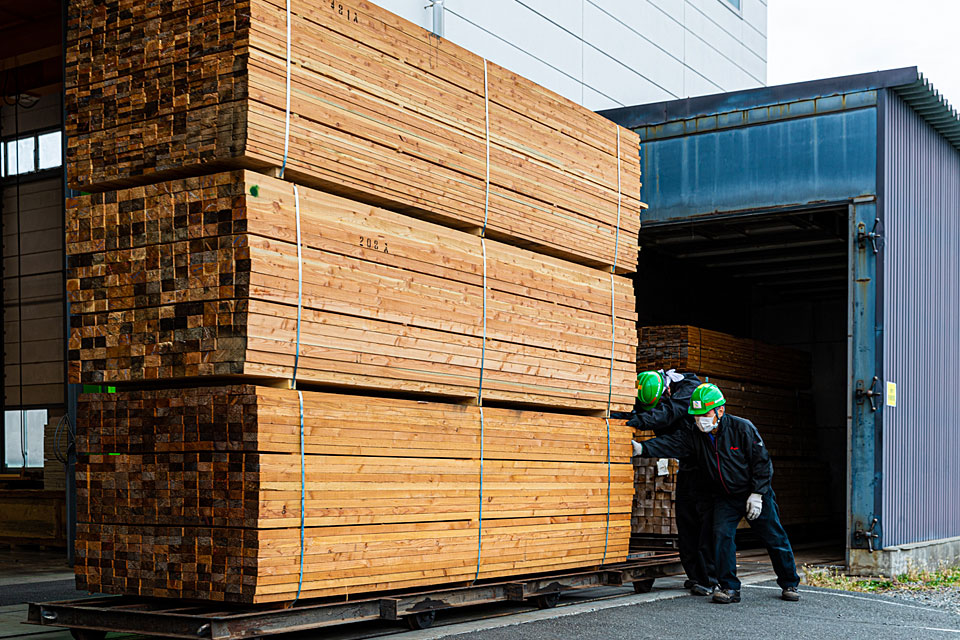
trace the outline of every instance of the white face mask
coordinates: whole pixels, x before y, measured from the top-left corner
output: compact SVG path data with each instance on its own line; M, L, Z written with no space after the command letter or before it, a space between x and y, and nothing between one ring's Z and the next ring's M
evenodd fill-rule
M698 416L697 421L698 427L705 433L711 432L714 428L714 418L707 416Z

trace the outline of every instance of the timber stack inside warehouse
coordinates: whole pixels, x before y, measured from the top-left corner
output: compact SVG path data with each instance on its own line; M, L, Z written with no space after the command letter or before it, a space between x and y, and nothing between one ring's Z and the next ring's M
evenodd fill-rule
M636 358L636 298L629 274L636 270L641 188L637 135L369 3L299 3L288 24L283 1L149 3L129 12L125 0L71 2L67 60L68 186L85 194L67 202L72 383L115 386L117 391L84 394L78 407L78 587L104 593L256 603L353 594L592 566L627 558L634 487L629 428L604 416L633 407ZM293 33L287 90L286 27Z
M793 527L821 525L829 520L829 466L818 458L813 402L810 393L812 367L809 353L688 325L640 326L637 368L641 370L664 368L696 373L702 382L709 381L719 386L727 400L726 409L730 414L749 419L757 428L771 456L774 467L772 486L779 499L783 524ZM652 534L669 533L655 512L650 518L634 518L633 534ZM661 494L672 489L669 477L658 479L662 488L656 497L663 501ZM637 500L645 489L638 473Z

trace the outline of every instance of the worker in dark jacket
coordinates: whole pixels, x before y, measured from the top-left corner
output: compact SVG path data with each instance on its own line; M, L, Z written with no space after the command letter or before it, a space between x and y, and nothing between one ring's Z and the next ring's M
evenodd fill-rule
M686 456L679 459L675 505L675 513L680 559L687 577L684 586L695 595L709 595L717 583L713 560L712 503L704 491L698 474L696 456ZM700 381L694 373L679 374L673 370L665 371L644 371L638 375L638 390L636 406L629 418L628 425L640 430L653 431L656 436L670 435L681 429L692 431L696 428L688 412L691 398Z
M739 602L741 584L736 575L736 557L735 534L740 519L746 517L751 527L767 547L781 590L782 600L799 601L797 588L799 581L792 549L779 517L779 511L771 484L773 469L769 455L755 426L750 421L725 414L725 397L714 384L702 384L693 392L688 413L696 418L697 433L684 429L640 443L634 441L634 454L646 457L680 457L695 456L707 487L713 494L713 527L718 585L712 599L720 604Z

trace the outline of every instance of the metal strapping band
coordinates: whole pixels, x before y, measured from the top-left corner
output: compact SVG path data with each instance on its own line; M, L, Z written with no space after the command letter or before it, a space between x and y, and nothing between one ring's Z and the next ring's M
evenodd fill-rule
M607 440L607 464L608 468L607 489L607 509L605 535L604 550L603 556L601 564L604 564L607 556L609 534L609 530L611 503L611 481L612 475L610 449L610 425L609 418L606 418Z
M295 357L293 371L293 388L296 388L299 359L300 353L303 286L302 259L301 222L299 196L298 186L294 184L293 189L295 201L296 234L297 252L298 280L297 315L295 353Z
M483 265L482 288L482 333L481 356L477 399L480 415L480 466L479 489L478 526L478 542L477 565L474 581L479 579L482 553L483 516L483 481L484 459L484 444L485 426L483 408L483 379L485 364L485 357L487 334L487 256L485 242L485 235L487 227L489 211L490 181L490 136L488 78L488 62L484 57L484 90L486 157L485 184L484 221L480 236Z
M298 586L297 594L294 603L299 599L302 587L303 575L303 566L305 550L305 474L304 445L304 417L303 396L301 391L297 390L299 401L299 425L301 480L300 495L300 560ZM298 185L293 185L295 204L296 234L298 266L298 290L295 356L292 381L292 388L297 389L297 376L300 350L302 306L302 247L299 196Z
M484 59L484 90L485 112L485 123L486 157L485 188L485 208L483 229L482 233L484 236L487 227L489 210L490 182L490 126L489 107L488 84L488 64L486 59Z
M291 24L292 20L291 7L291 0L286 0L286 67L285 90L285 120L283 157L279 177L283 179L288 158L290 131L290 107L291 85Z
M481 235L481 245L483 265L482 278L482 335L481 356L479 377L478 396L477 395L478 405L482 406L483 381L485 362L485 351L487 335L487 314L486 310L487 304L487 257L485 243L485 238Z
M617 172L618 194L617 217L615 236L615 250L613 264L610 275L611 291L611 324L612 332L609 385L608 390L607 415L609 418L612 401L613 375L614 371L616 340L615 291L615 271L618 260L619 241L621 217L622 189L621 191L620 129L617 126Z
M474 580L478 580L481 566L483 518L483 479L484 457L484 418L483 407L479 405L481 430L480 437L480 472L479 481L480 495L478 515L478 520L479 524L478 531L478 542L477 565Z
M611 352L607 410L605 419L607 436L607 464L608 468L607 491L607 503L604 552L602 564L606 561L609 535L611 500L611 479L610 436L610 425L609 421L611 412L613 380L616 343L615 272L618 256L621 215L622 202L621 171L621 160L620 156L621 146L620 128L616 126L617 136L617 176L618 194L617 217L615 236L615 250L613 264L610 275L611 289Z
M301 479L300 506L300 550L299 573L297 594L294 603L299 599L302 590L305 547L305 487L304 440L304 419L303 396L301 391L297 390L299 402L300 426L300 457Z

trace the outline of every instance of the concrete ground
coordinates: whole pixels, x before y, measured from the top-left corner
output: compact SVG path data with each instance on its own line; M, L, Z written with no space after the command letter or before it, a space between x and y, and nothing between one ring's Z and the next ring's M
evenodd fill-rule
M524 604L502 603L465 608L440 614L435 627L420 631L405 631L393 624L376 622L282 636L290 640L347 640L388 636L396 640L428 640L447 638L486 640L538 638L592 638L640 640L646 638L751 638L833 638L874 640L912 638L960 638L960 616L940 610L901 602L881 595L847 593L801 587L801 603L782 603L763 551L749 551L739 554L739 572L744 581L743 602L736 605L714 605L706 598L688 596L679 577L658 579L651 593L636 595L631 589L610 587L567 593L557 608L540 611ZM83 597L73 589L72 574L60 555L18 552L0 552L0 640L23 638L30 640L67 640L68 631L21 624L26 617L26 602ZM815 545L797 549L798 565L837 565L843 560L835 551ZM113 633L109 638L133 638Z

